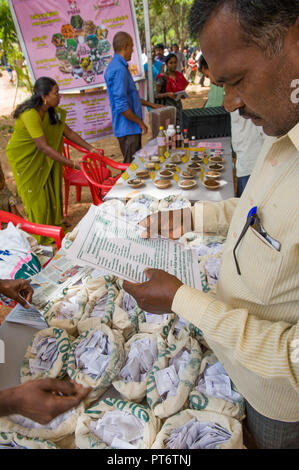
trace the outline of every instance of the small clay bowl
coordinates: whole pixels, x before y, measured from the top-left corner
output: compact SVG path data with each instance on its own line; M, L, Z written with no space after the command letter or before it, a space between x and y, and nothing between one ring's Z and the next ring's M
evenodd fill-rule
M179 154L175 154L171 156L169 160L170 160L171 164L172 163L180 164L182 162L181 157Z
M214 190L218 189L221 185L222 184L218 181L211 179L207 179L209 180L203 181L204 186L208 189L210 190Z
M149 156L149 161L152 162L156 163L160 161L159 156L151 156L150 158Z
M153 162L148 162L150 163L145 163L144 166L149 170L154 170L155 168L155 163Z
M159 173L158 173L161 178L166 179L172 178L172 177L175 173L174 171L167 169L159 171Z
M155 186L159 188L160 189L165 189L169 187L171 183L169 179L163 179L165 180L158 179L160 180L155 180L154 182Z
M192 158L191 156L191 161L193 162L202 163L203 159L202 157L198 156L193 156Z
M192 179L196 177L197 175L197 171L193 169L188 169L184 170L181 174L181 176L185 179Z
M207 179L219 179L217 178L221 177L221 173L216 171L209 171L205 173L206 180Z
M181 180L178 184L182 189L187 190L191 189L196 186L196 180Z
M192 162L194 163L191 163L187 165L188 169L194 170L198 171L201 170L201 166L200 163L196 162Z
M212 163L216 163L223 164L224 160L221 156L213 156L209 158L209 162Z
M127 182L129 186L134 187L132 188L137 188L143 185L143 180L138 178L133 178L135 179L132 179Z
M208 170L214 170L218 172L218 171L222 171L224 167L218 163L211 163L213 164L209 164L208 168L210 169Z
M177 169L176 168L176 165L173 163L167 163L164 165L166 169L173 170Z
M149 176L149 171L145 170L137 170L136 173L137 178L141 178L140 179L144 178L148 178Z

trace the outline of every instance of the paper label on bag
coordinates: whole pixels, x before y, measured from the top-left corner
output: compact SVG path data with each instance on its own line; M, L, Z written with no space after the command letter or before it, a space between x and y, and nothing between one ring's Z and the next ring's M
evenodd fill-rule
M132 171L135 171L138 167L136 163L134 162L130 165L129 169Z
M122 177L122 178L125 182L128 178L129 180L129 176L127 172L124 172L121 177Z

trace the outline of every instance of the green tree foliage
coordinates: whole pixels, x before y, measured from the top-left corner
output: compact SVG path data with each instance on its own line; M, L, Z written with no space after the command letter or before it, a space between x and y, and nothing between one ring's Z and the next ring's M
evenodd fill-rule
M189 13L193 0L149 0L149 8L152 43L162 42L163 43L169 45L176 41L182 49L186 43L190 44L191 42L189 33L188 22ZM144 44L144 33L143 0L134 0L140 34L141 44Z
M2 41L2 48L6 53L8 61L15 71L17 75L18 81L18 86L25 86L27 90L32 91L32 85L29 74L27 66L23 62L23 56L15 27L10 10L7 0L0 0L0 38Z

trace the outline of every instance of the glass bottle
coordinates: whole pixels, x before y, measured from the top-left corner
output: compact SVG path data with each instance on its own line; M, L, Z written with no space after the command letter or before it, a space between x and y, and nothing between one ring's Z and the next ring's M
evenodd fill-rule
M167 149L166 146L166 140L163 126L160 126L159 131L157 138L158 150L158 155L159 157L164 156L165 153Z

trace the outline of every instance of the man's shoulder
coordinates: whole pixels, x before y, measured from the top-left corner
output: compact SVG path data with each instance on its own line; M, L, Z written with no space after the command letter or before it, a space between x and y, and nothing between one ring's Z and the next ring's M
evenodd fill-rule
M127 68L123 62L119 60L118 59L116 56L114 56L111 61L108 65L105 71L104 76L105 80L109 79L114 76L117 72L118 75L123 73L124 75L127 71Z

